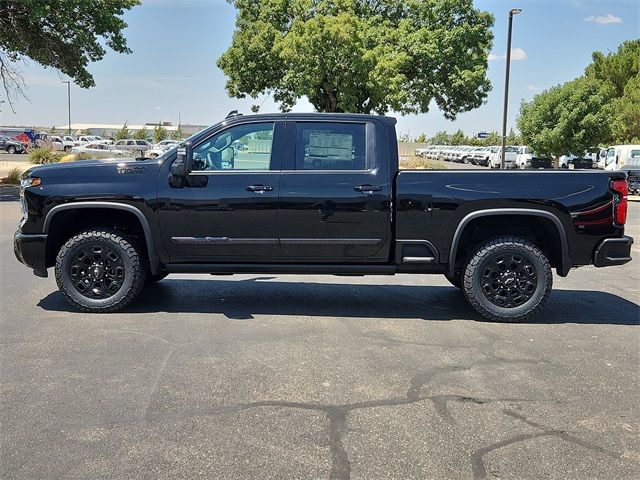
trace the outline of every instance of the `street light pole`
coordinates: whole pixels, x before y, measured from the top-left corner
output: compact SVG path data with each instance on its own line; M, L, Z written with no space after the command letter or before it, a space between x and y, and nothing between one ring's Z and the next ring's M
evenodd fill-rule
M61 83L66 83L68 88L68 135L71 136L71 113L70 92L70 81L64 81Z
M503 121L501 155L501 169L505 169L505 159L507 128L508 104L509 85L510 67L511 54L512 30L513 16L521 13L522 9L516 8L509 11L508 34L506 56L505 80L504 99Z

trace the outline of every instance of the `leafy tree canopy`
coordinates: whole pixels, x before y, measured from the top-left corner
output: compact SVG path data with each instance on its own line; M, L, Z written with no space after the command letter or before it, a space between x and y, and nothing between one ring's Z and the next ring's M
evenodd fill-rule
M115 135L115 139L118 140L128 139L129 137L129 132L128 127L126 122L121 129L117 131Z
M168 138L168 133L166 128L159 123L159 124L154 127L154 133L153 137L155 142L157 143Z
M640 73L640 40L624 41L619 47L617 52L606 55L600 52L593 52L593 63L586 68L585 73L587 77L603 81L612 86L615 90L615 97L624 97L626 84L633 78L637 78Z
M580 77L580 78L552 88L535 96L531 102L522 104L518 124L524 140L537 152L557 156L570 153L580 155L590 147L606 142L610 134L610 123L604 120L612 114L612 99L614 95L612 87L592 78Z
M406 113L427 112L433 100L443 112L446 118L453 119L460 113L481 106L491 88L486 75L488 54L492 45L493 15L473 8L472 0L229 0L239 10L232 45L218 60L218 65L228 77L227 90L230 96L240 98L270 93L284 111L290 110L300 97L306 96L317 111L331 112L384 113L390 110Z
M433 145L449 145L450 143L450 135L445 131L438 131L429 141L429 143Z
M178 128L172 132L171 137L172 140L182 140L183 136L182 130L181 129L181 125L178 125Z
M127 25L120 16L139 3L139 0L118 0L98 1L76 0L1 0L0 5L0 71L6 96L9 101L18 93L22 93L22 79L12 63L24 57L28 57L45 67L52 67L69 76L78 85L84 88L95 86L95 82L87 67L89 63L101 60L106 53L104 45L119 53L131 53L122 32Z
M148 135L148 134L146 126L143 126L143 128L138 130L133 133L133 138L135 139L146 140Z
M584 76L536 95L531 102L522 104L518 124L525 140L538 152L557 155L569 153L582 154L585 149L601 145L632 142L640 136L640 39L622 43L616 52L605 55L600 52L593 52L593 62L586 68Z

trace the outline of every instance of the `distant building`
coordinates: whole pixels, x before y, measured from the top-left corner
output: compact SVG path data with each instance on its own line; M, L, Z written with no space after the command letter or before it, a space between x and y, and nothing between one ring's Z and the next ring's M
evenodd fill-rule
M100 136L104 138L111 138L115 136L118 131L122 129L123 124L99 124L71 123L71 131L72 135L84 134ZM180 124L180 127L183 137L188 137L208 127L208 125ZM155 123L148 123L143 125L139 124L127 124L127 128L132 136L137 131L146 128L150 137L153 136L153 130L159 124ZM160 125L170 134L178 129L178 125L173 125L169 122L162 122ZM55 130L61 132L67 132L69 129L69 125L63 125L61 126L56 126Z

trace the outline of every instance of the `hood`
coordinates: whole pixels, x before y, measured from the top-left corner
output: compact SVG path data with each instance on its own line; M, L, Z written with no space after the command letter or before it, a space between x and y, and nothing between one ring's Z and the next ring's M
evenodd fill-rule
M142 160L137 160L130 158L108 158L106 159L97 159L79 160L68 162L45 164L32 167L26 173L34 176L47 175L67 174L72 172L83 175L87 174L91 175L95 174L99 175L120 174L132 173L134 169L141 171L147 169L157 169L158 160L154 159Z
M42 178L42 188L49 192L63 193L69 195L100 193L104 194L123 191L136 192L143 184L149 187L155 186L160 165L164 160L102 159L100 160L81 160L69 162L36 166L25 172L24 176L38 177Z

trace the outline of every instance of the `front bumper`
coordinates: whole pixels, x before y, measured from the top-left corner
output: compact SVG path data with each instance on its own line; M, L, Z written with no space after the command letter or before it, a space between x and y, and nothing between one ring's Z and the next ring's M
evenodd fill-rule
M631 247L634 241L632 237L626 236L618 238L612 238L604 239L598 246L595 251L593 264L597 267L601 267L621 265L628 263L631 259Z
M14 235L14 253L16 257L20 262L34 270L34 274L41 277L47 277L46 260L46 246L47 234L24 234L18 231Z

